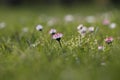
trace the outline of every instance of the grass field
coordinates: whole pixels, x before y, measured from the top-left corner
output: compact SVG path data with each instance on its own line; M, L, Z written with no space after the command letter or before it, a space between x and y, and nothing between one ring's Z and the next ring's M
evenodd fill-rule
M120 52L120 20L119 16L120 12L119 9L112 7L107 8L103 8L91 6L85 7L86 6L78 7L62 7L58 6L39 8L41 7L32 7L30 8L25 7L19 8L5 8L1 7L0 10L0 80L120 80ZM78 32L77 27L81 24L85 25L88 29L88 27L92 26L96 29L91 33L87 33L83 38ZM61 41L62 48L59 44L57 40L52 39L51 35L49 33L49 29L55 28L59 32L63 34L63 38L62 36ZM113 37L113 41L109 44L105 42L105 38L109 37ZM36 31L36 26L40 24L43 26L43 31ZM108 19L108 24L103 24L104 19ZM103 47L103 49L98 49L99 45ZM110 26L113 22L112 29Z

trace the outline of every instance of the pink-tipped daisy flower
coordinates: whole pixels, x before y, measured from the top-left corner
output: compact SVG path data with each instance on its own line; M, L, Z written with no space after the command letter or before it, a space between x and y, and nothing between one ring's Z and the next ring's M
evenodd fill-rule
M109 25L110 23L111 22L107 19L104 19L103 21L103 25Z
M58 40L59 42L62 37L64 35L61 33L55 33L52 37L52 38Z
M109 37L105 39L105 42L109 44L113 42L113 37Z

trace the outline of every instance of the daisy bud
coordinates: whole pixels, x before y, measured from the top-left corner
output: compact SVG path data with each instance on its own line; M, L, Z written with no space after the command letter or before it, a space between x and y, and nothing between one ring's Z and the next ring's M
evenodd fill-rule
M49 32L49 34L54 35L56 33L56 29L51 29Z
M61 33L55 33L52 37L52 38L58 40L56 41L60 41L61 37L62 39L63 34Z
M42 31L43 27L42 25L37 25L36 28L37 29L35 30Z
M89 27L88 30L90 32L94 32L94 27Z
M109 44L113 42L113 38L111 37L109 37L105 39L105 42Z

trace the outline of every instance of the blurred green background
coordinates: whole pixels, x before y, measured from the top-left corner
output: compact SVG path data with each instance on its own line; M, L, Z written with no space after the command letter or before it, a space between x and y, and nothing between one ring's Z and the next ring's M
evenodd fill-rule
M0 23L4 26L0 30L0 80L120 80L120 63L119 58L120 60L120 53L119 55L120 49L120 22L119 14L120 14L119 8L120 0L0 0ZM98 30L96 34L91 37L86 37L83 41L83 45L81 48L78 44L78 33L76 29L79 24L83 23L86 26L93 26ZM61 49L56 41L52 40L48 32L51 28L55 28L58 32L62 32L64 36L63 35L62 41L63 45L63 49ZM115 29L111 29L107 26L102 24L102 20L107 17L112 23L114 23L117 25ZM112 46L104 44L104 39L107 36L114 36L114 41ZM39 24L43 25L43 31L42 33L35 30L35 26ZM70 15L75 19L71 22L66 22L65 17ZM98 45L106 45L105 51L98 51ZM85 20L91 17L96 20L95 23L89 23ZM94 44L94 39L98 40L98 44ZM31 48L35 43L37 46ZM53 24L52 26L48 25L52 22Z
M48 4L50 5L53 4L51 5L55 4L66 5L79 4L77 5L84 4L91 4L89 3L94 4L95 4L99 5L97 4L102 5L107 5L111 4L118 5L120 4L120 0L0 0L0 4L3 5L9 5L13 6L20 5L41 5L45 4L49 5Z

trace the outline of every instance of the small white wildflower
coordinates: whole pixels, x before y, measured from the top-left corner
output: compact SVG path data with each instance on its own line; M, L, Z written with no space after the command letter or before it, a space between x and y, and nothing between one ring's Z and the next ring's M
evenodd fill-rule
M3 22L1 22L0 25L0 29L2 29L6 27L6 24Z
M31 44L30 47L36 47L36 44Z
M37 29L35 30L42 31L43 27L42 25L37 25L36 28Z
M112 23L108 26L112 29L116 28L116 23Z
M26 27L25 27L21 30L24 32L28 32L29 29Z
M103 49L104 51L104 46L98 46L98 50L102 51Z
M95 21L95 17L93 16L87 16L86 19L87 22L90 23L94 23Z
M98 42L96 38L94 41L94 44L97 44Z
M101 66L106 66L106 64L107 63L103 62L102 61Z
M74 19L75 18L71 15L66 15L64 19L65 19L66 22L72 22Z
M94 27L89 27L88 30L90 32L94 32Z
M39 41L35 43L30 45L30 47L35 47L39 45L40 43L40 41Z
M50 19L47 23L48 26L52 26L55 25L56 21L57 21L56 18L51 18L53 19Z

